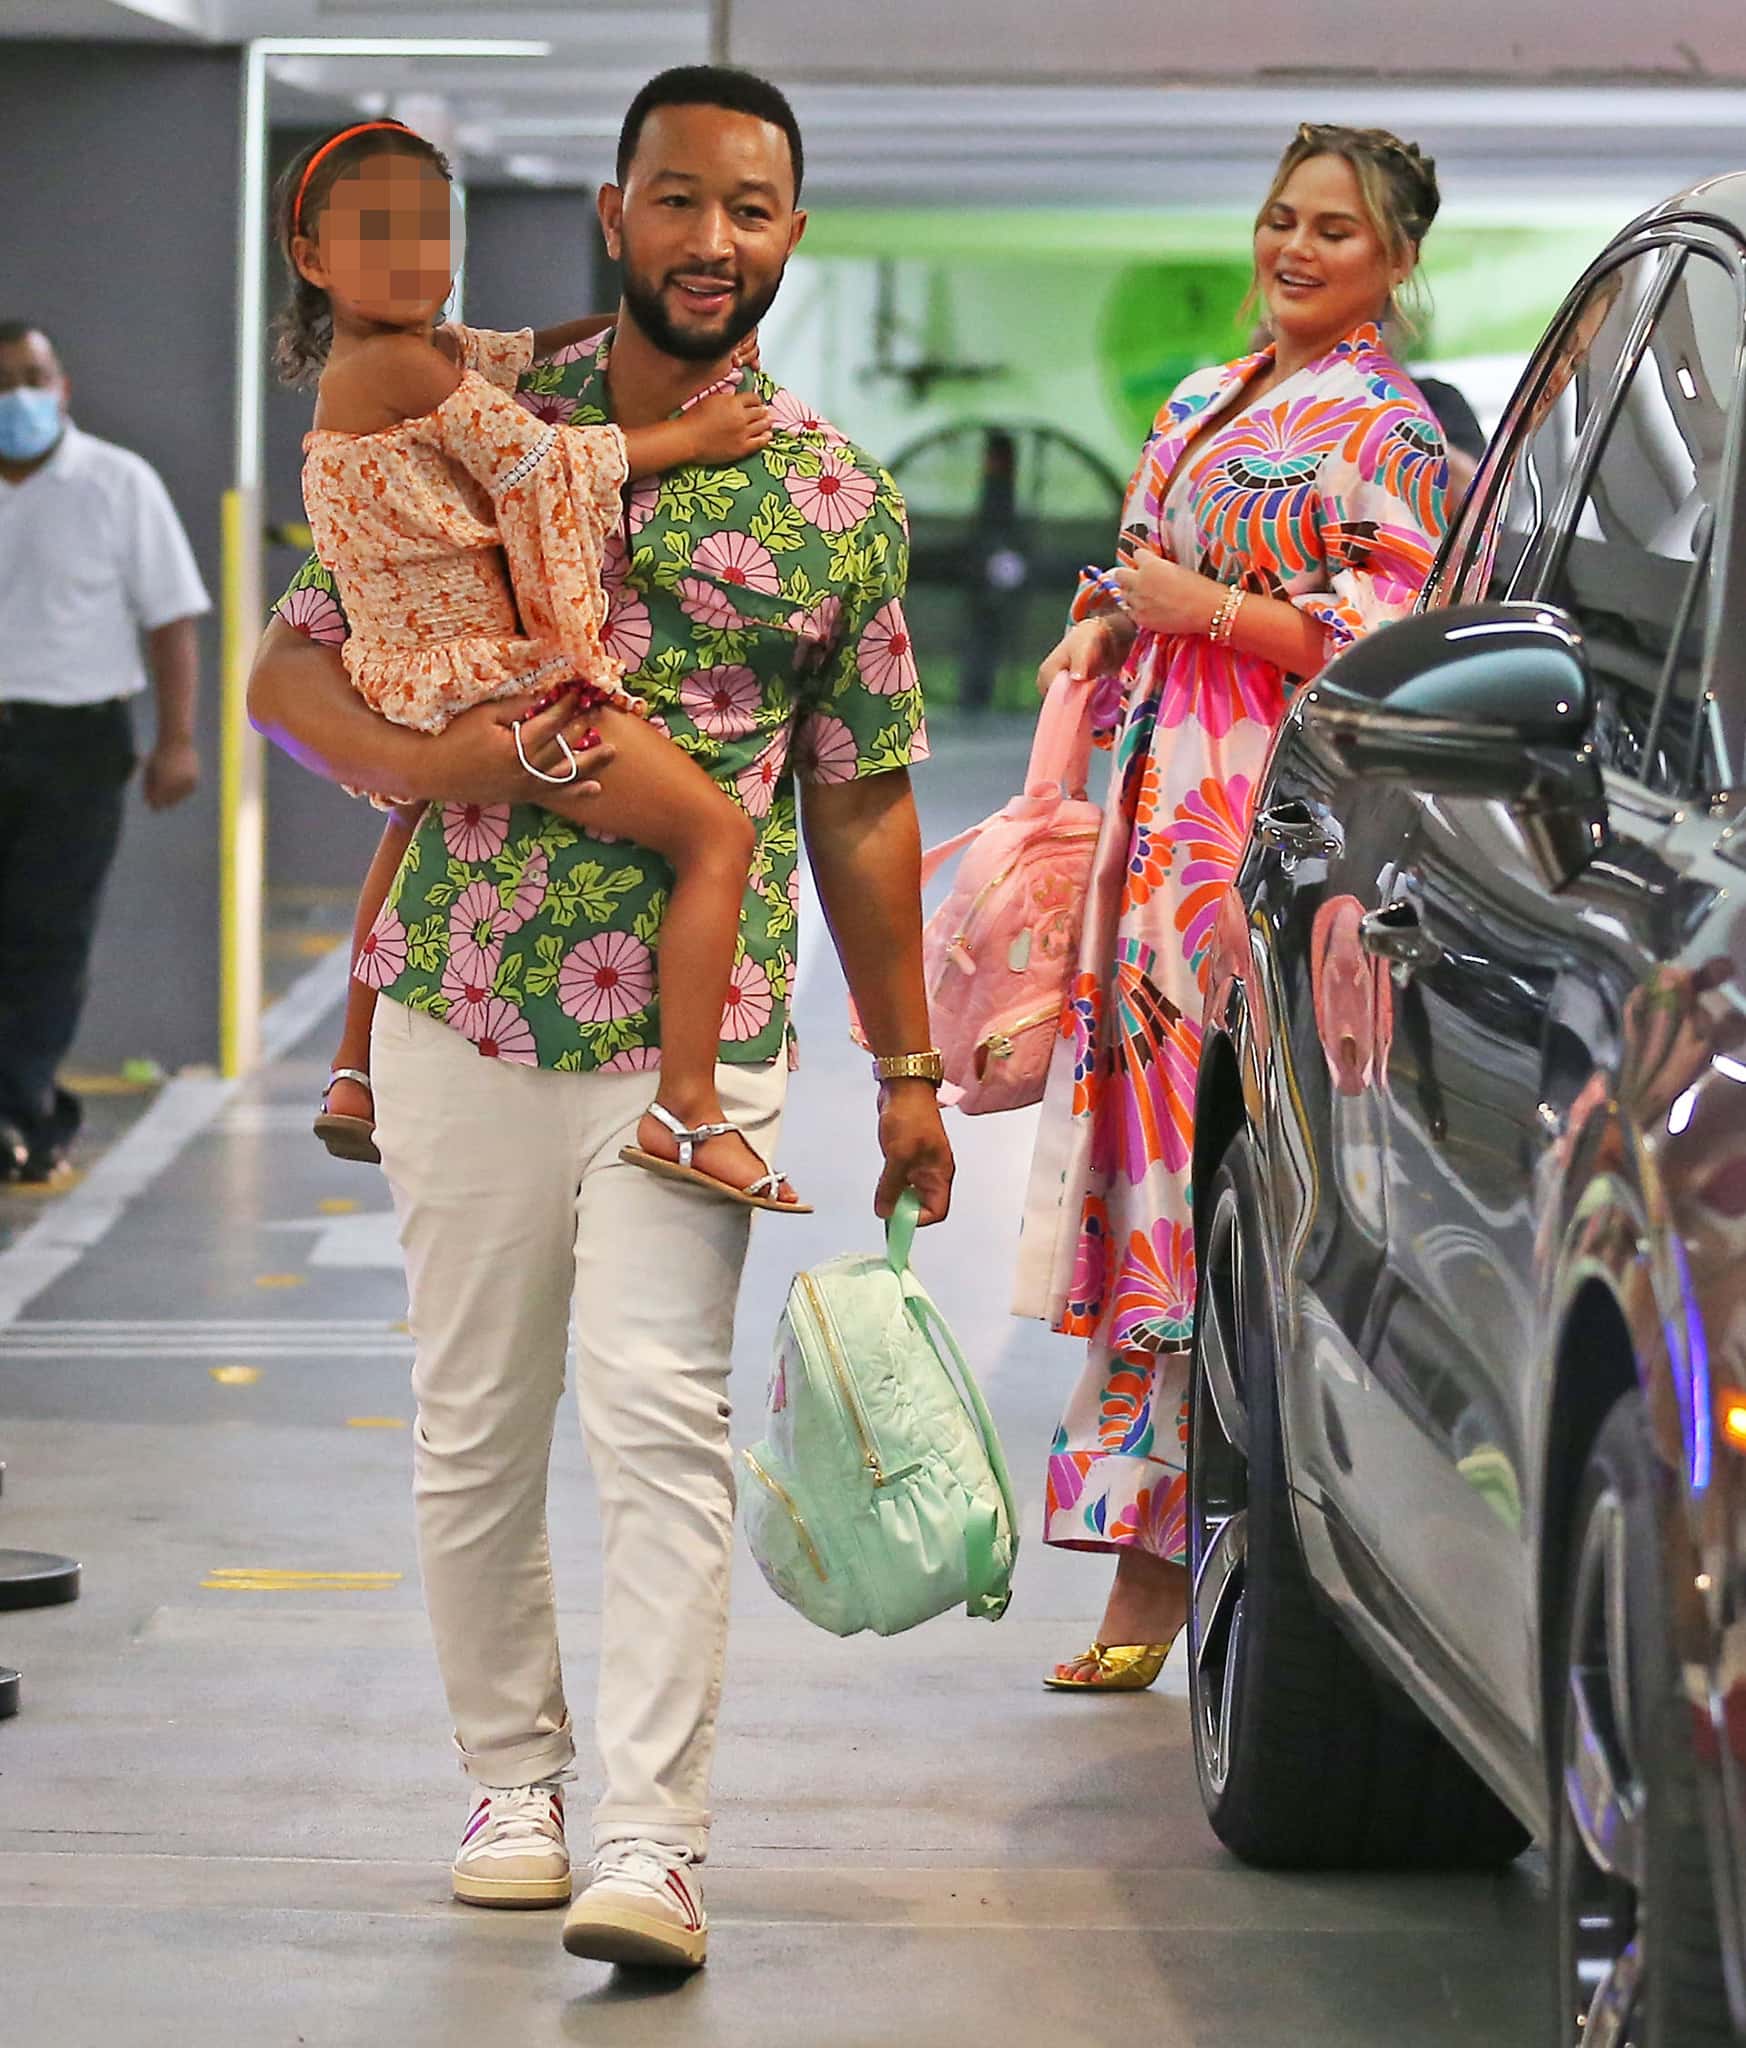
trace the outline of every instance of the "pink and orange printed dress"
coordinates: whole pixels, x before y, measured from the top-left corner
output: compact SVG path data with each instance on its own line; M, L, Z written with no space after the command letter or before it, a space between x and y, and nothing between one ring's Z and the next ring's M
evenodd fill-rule
M1015 1310L1089 1342L1085 1368L1067 1404L1048 1465L1045 1540L1064 1547L1114 1551L1131 1545L1171 1560L1184 1552L1186 1399L1195 1284L1189 1171L1192 1111L1210 930L1221 891L1233 877L1249 828L1253 793L1296 679L1204 636L1140 634L1098 713L1114 747L1112 786L1091 880L1079 957L1046 1092L1021 1244ZM1446 469L1440 433L1419 394L1368 324L1186 450L1197 428L1272 364L1271 349L1189 377L1163 407L1130 488L1123 518L1172 559L1224 583L1292 602L1326 626L1325 659L1370 628L1408 611L1426 577L1444 526ZM1075 610L1082 617L1102 603L1087 586Z
M601 643L608 608L601 570L607 547L622 521L626 455L619 429L544 424L516 401L515 386L532 358L532 331L509 334L455 327L464 371L459 385L436 411L363 436L317 429L305 437L304 500L317 552L339 587L350 629L342 651L352 682L371 707L395 723L432 733L482 701L576 681L594 701L642 709L622 687L623 666Z

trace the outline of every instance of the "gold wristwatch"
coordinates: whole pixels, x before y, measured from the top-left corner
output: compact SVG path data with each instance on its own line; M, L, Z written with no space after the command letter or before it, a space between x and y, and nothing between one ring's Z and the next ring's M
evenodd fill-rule
M874 1076L881 1083L903 1079L919 1079L937 1087L944 1081L943 1056L937 1048L925 1052L897 1054L875 1057L872 1063Z

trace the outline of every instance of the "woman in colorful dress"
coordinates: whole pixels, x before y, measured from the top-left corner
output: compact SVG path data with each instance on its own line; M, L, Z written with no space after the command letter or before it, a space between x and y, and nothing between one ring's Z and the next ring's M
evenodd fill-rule
M1255 227L1255 278L1273 341L1258 352L1189 377L1163 407L1128 492L1119 567L1084 578L1069 632L1041 668L1044 689L1062 671L1103 678L1093 712L1116 757L1074 981L1049 1082L1027 1210L1015 1309L1089 1342L1086 1365L1056 1435L1048 1472L1045 1540L1063 1547L1116 1553L1116 1579L1095 1643L1045 1681L1062 1690L1132 1690L1152 1683L1187 1616L1185 1434L1195 1278L1189 1174L1192 1110L1210 929L1247 837L1254 791L1291 694L1355 637L1411 609L1445 527L1446 454L1431 412L1381 341L1440 204L1433 164L1415 147L1379 131L1304 126L1286 151Z

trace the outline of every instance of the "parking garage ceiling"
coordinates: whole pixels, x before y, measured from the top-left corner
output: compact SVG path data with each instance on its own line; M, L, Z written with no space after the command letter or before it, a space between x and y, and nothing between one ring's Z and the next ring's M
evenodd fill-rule
M533 39L550 45L538 61L293 55L275 64L279 108L303 120L383 105L423 109L460 149L472 181L592 185L608 173L619 117L636 84L662 66L725 54L790 86L809 139L809 193L818 202L1101 205L1199 209L1248 205L1282 141L1301 118L1382 123L1414 136L1439 158L1453 211L1618 211L1746 157L1746 9L1739 0L1593 0L1523 8L1518 0L1425 0L1361 35L1348 0L1273 0L1241 14L1180 0L653 0L635 6L515 4L515 0L0 0L0 33L231 42L254 36L366 39L439 36Z

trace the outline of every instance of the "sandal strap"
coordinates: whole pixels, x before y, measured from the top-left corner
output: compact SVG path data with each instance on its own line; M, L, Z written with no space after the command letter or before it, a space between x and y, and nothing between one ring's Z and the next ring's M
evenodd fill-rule
M650 1103L648 1111L677 1141L680 1154L679 1165L691 1167L696 1144L709 1139L739 1134L738 1127L729 1121L689 1127L657 1101Z
M745 1186L744 1192L749 1196L775 1198L785 1179L784 1175L779 1172L772 1171Z
M331 1070L329 1080L323 1092L322 1100L325 1104L334 1084L341 1080L347 1080L361 1086L373 1098L373 1089L370 1075L365 1071L349 1067L337 1067Z

